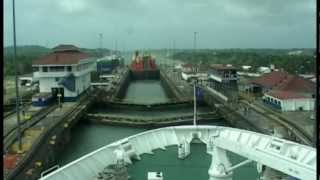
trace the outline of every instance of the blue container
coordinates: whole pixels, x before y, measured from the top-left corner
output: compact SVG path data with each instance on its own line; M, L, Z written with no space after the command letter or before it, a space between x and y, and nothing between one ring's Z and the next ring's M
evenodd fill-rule
M33 106L42 107L50 105L53 99L51 93L39 93L41 94L37 94L32 97L32 104Z
M114 68L115 69L118 65L119 66L120 63L119 59L114 59L112 60L104 60L97 62L97 71L99 74L108 73L112 72Z
M204 93L202 88L201 90L201 88L196 86L196 98L197 102L201 102L200 103L204 101Z

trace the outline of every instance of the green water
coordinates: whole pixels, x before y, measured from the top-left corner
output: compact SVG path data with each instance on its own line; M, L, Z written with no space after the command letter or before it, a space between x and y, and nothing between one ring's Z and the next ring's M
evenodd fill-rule
M65 149L58 158L57 162L59 165L63 165L99 148L118 140L134 134L136 134L148 130L141 128L131 128L111 126L107 126L99 124L83 123L81 122L72 129L71 134L71 139L69 144L65 148Z
M143 160L137 161L129 167L129 173L133 180L147 180L147 171L163 171L165 180L209 180L208 171L211 161L211 156L206 153L206 148L204 144L191 144L191 155L183 160L177 159L177 147L168 147L166 151L160 150L155 150L153 155L146 154L141 156ZM112 126L108 126L100 124L95 124L85 123L80 121L71 131L71 138L70 142L65 148L58 158L57 163L62 166L84 155L110 143L134 134L135 134L148 130L144 128L135 128ZM137 81L130 84L126 97L130 98L134 98L136 102L147 102L152 103L156 101L159 102L164 102L168 100L161 86L159 81ZM258 176L256 169L253 163L242 167L234 171L234 180L256 180ZM188 108L186 109L174 110L168 110L160 112L152 112L154 113L143 112L123 111L124 114L131 115L150 116L156 115L159 116L166 116L173 113L182 114L193 111ZM230 159L233 164L245 159L232 153L229 154ZM223 120L212 122L211 125L219 125L228 126ZM208 111L204 107L201 111ZM117 111L113 111L108 109L110 113Z
M138 104L143 104L160 103L164 103L169 101L169 98L167 97L165 92L159 80L141 80L137 81L131 81L128 87L127 92L123 100L124 101L134 102Z

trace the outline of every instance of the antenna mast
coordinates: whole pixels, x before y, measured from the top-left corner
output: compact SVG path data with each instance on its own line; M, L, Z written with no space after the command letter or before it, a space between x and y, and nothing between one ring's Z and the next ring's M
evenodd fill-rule
M102 50L103 46L103 35L101 32L99 35L99 46L100 52L100 56L103 57L103 48Z

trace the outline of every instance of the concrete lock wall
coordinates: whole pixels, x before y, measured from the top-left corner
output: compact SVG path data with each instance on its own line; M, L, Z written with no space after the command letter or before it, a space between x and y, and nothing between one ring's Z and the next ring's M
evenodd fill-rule
M175 85L170 85L170 84L166 79L163 74L164 73L160 73L160 80L161 84L165 90L166 95L171 99L177 99L179 96L179 94L175 93L174 88L176 87L172 87Z
M36 154L36 156L32 155L27 158L26 163L20 164L16 171L11 178L16 180L35 179L39 179L40 173L49 168L56 165L56 158L61 151L62 151L64 146L69 143L70 137L70 128L54 128L50 133L45 136L42 142L39 142L39 146L35 147L32 147L31 153Z
M116 91L116 96L114 96L118 99L122 99L124 97L129 85L130 81L132 80L130 75L130 71L128 72L127 73L123 75L122 84L121 82L118 86L119 88L117 92Z

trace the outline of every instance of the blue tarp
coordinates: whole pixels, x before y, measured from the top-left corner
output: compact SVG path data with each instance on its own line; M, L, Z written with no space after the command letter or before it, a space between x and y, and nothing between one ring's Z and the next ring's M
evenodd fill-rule
M203 89L201 89L201 88L196 86L196 96L197 102L202 102L204 100L204 96Z
M119 60L117 59L113 59L115 60L106 60L97 62L97 72L99 73L103 73L112 71L113 69L119 65Z
M74 77L73 73L70 73L69 75L61 80L60 80L58 84L63 86L70 91L73 91L74 92L76 88L75 87L75 75Z

